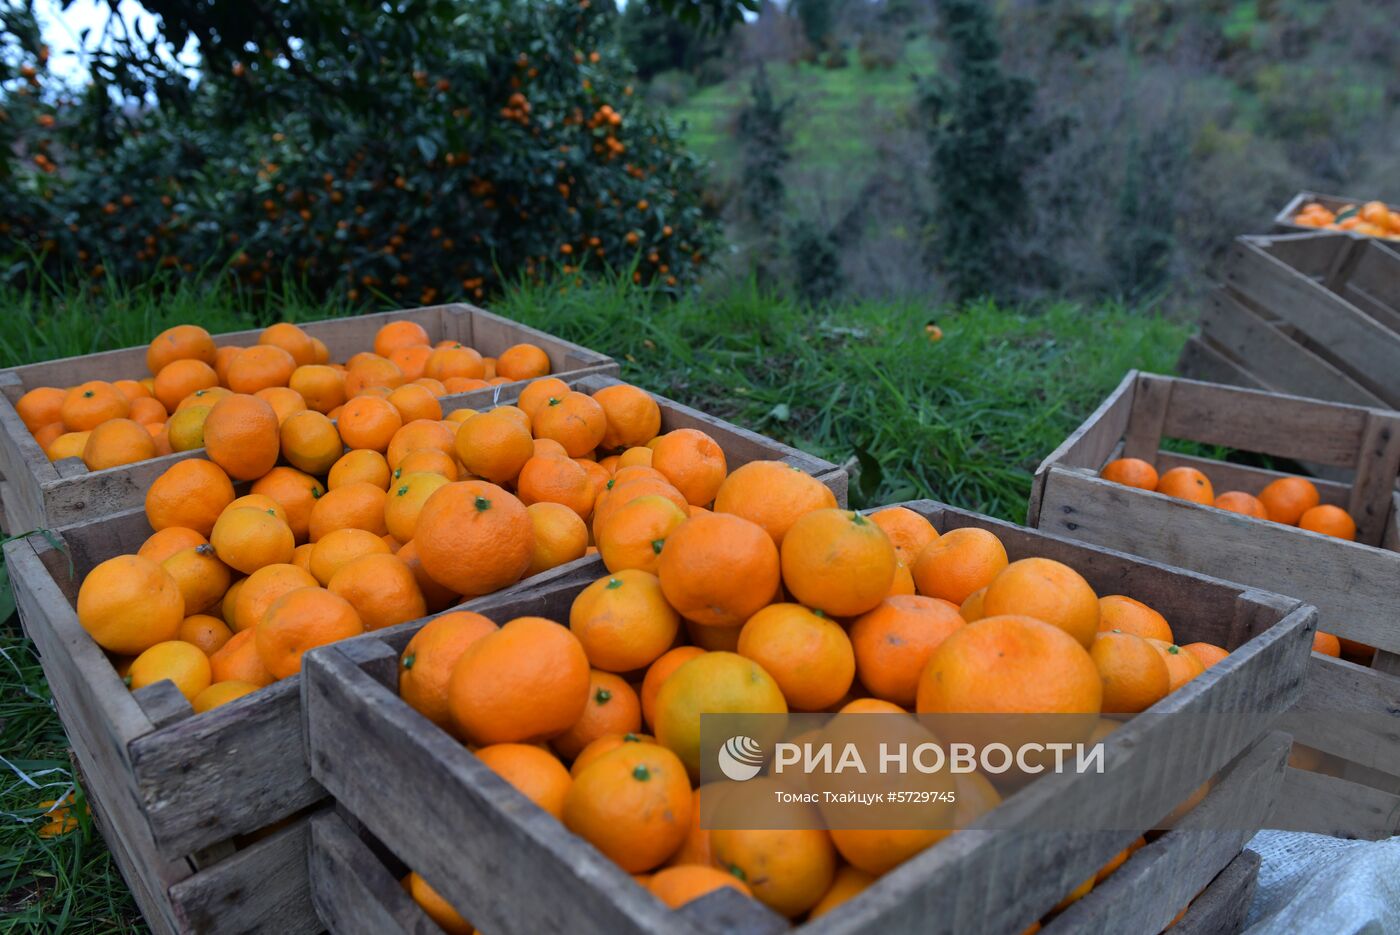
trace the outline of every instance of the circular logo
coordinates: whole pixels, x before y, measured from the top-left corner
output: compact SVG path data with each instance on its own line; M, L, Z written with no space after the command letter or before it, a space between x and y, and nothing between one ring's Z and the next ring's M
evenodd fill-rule
M739 735L728 739L719 750L717 757L720 768L724 775L733 781L745 781L753 778L761 771L764 761L762 746L751 737Z

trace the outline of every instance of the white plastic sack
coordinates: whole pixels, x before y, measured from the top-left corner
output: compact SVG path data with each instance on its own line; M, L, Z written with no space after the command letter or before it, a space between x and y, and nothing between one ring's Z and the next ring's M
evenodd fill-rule
M1262 857L1256 894L1246 922L1246 935L1387 935L1400 932L1400 836L1377 842L1349 840L1322 835L1264 830L1246 845Z

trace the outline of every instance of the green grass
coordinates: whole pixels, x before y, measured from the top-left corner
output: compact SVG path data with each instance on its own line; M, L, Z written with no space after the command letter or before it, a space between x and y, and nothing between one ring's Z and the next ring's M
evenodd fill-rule
M892 69L867 70L861 67L855 50L850 51L848 67L837 69L806 63L768 65L768 74L776 100L793 98L796 106L787 123L793 135L791 153L795 165L832 170L868 164L874 155L874 129L895 125L914 102L915 88L911 73L930 74L937 63L931 41L924 38L906 44L902 58ZM739 109L748 99L752 69L745 69L723 83L703 88L673 110L674 116L686 124L685 139L692 149L715 164L715 171L722 176L736 171L731 124Z
M1088 307L1062 303L1031 313L985 304L939 315L945 337L935 344L924 335L931 310L923 303L855 303L820 313L749 288L672 305L653 306L641 292L617 284L579 290L525 289L509 293L494 309L605 352L621 360L625 379L842 464L854 458L862 474L853 488L853 501L860 506L925 495L1022 522L1034 468L1133 367L1170 373L1185 337L1185 327L1167 318L1110 304Z
M668 304L617 279L578 288L519 288L492 305L494 309L620 359L625 379L860 471L852 487L852 503L861 506L926 496L1023 522L1033 469L1132 367L1169 372L1186 336L1183 325L1153 313L1110 304L1088 307L1060 303L1038 311L1017 311L986 304L937 314L945 335L937 344L925 337L930 310L925 304L856 303L818 312L745 286ZM0 626L0 752L0 932L118 932L142 929L137 912L90 820L59 838L39 838L39 802L61 796L74 782L65 741L33 650L13 617ZM304 321L344 312L294 296L281 297L261 313L230 296L154 286L95 297L78 292L59 299L0 293L0 307L21 324L0 341L0 366L143 343L167 325L188 320L221 332L284 317Z

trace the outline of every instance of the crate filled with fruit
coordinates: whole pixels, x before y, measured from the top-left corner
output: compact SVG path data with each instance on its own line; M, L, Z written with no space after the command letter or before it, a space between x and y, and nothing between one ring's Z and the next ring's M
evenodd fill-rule
M218 400L229 395L254 395L270 404L281 418L305 409L334 417L356 396L394 397L397 410L432 411L434 399L448 399L449 407L474 404L465 394L552 374L617 373L617 364L604 355L468 305L449 305L301 324L282 322L257 331L212 335L196 324L177 325L153 337L149 346L25 365L0 372L0 465L6 529L12 533L61 525L138 506L149 483L176 460L201 456L204 420Z
M1315 611L1300 602L1038 532L925 500L859 514L815 503L775 483L764 497L726 498L655 535L654 548L609 549L607 522L591 569L528 594L498 595L459 612L319 648L307 655L302 676L311 771L339 806L312 823L311 886L327 927L342 932L420 931L432 920L446 931L518 933L571 929L591 932L856 931L1053 931L1159 930L1184 913L1267 819L1289 742L1268 726L1296 697L1312 642ZM1079 739L1104 745L1104 772L1048 776L1018 785L971 773L957 784L959 828L709 827L705 796L725 793L700 781L710 757L701 734L705 714L874 718L914 728L924 718L976 712L1074 717ZM1089 814L1099 816L1068 833L1029 831L1037 816ZM1194 725L1189 745L1168 741L1173 729ZM1205 714L1250 711L1228 724Z
M1400 242L1400 209L1378 200L1361 201L1332 196L1303 193L1294 198L1276 219L1276 224L1283 229L1321 229L1344 232Z
M1288 801L1306 802L1316 831L1373 837L1395 832L1400 800L1394 792L1400 766L1390 723L1400 697L1400 628L1393 612L1393 591L1400 564L1396 483L1400 462L1400 416L1394 412L1133 372L1084 424L1038 468L1029 512L1031 524L1050 532L1303 599L1320 610L1313 655L1294 733L1299 743L1284 785ZM1303 460L1344 474L1343 481L1301 476L1296 465Z

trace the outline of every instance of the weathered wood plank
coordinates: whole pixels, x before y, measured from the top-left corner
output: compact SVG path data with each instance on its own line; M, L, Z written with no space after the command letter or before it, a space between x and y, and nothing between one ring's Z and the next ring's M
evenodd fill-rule
M1245 235L1237 239L1251 244L1267 252L1306 276L1322 281L1336 268L1340 259L1348 250L1349 235L1332 232L1321 232L1315 228L1298 228L1299 233L1262 235Z
M1163 431L1164 436L1283 457L1354 467L1368 416L1369 409L1263 391L1258 391L1175 378Z
M1123 457L1150 460L1160 447L1169 412L1171 408L1174 381L1170 378L1152 374L1143 373L1138 375L1133 396L1132 406L1123 438Z
M312 771L333 797L456 908L484 930L504 933L564 930L631 932L654 930L695 931L672 923L669 910L634 884L625 873L565 829L557 820L536 808L450 736L416 713L331 645L307 656L303 673L304 710L311 742ZM409 801L387 791L399 788L412 775L416 800L453 802L452 809L430 810L406 807ZM511 864L533 868L530 874L520 874ZM509 864L499 858L503 854L515 855Z
M311 827L304 816L242 848L231 857L172 886L169 893L175 916L184 932L197 932L203 935L240 935L257 932L275 932L293 935L323 931L311 900L307 861Z
M1173 935L1234 935L1243 929L1255 892L1261 860L1258 854L1250 850L1244 850L1217 877L1211 884L1191 905L1187 912L1172 928Z
M1191 337L1185 343L1176 368L1179 373L1190 378L1254 389L1268 389L1259 379L1197 337Z
M1400 399L1400 369L1393 365L1400 353L1400 335L1381 324L1320 284L1300 274L1281 261L1248 243L1237 242L1232 252L1226 274L1227 284L1254 302L1298 327L1347 365L1343 367L1392 404Z
M1369 410L1356 463L1356 471L1347 510L1357 524L1357 542L1378 547L1383 540L1392 509L1391 497L1400 471L1400 415Z
M1290 731L1296 741L1369 768L1400 777L1400 679L1388 673L1319 654L1313 654L1310 661L1305 692L1281 723L1280 729Z
M1382 400L1328 362L1243 305L1227 290L1216 288L1210 295L1200 321L1200 338L1213 348L1224 353L1273 389L1297 395L1369 406L1384 406Z
M1345 837L1379 840L1394 835L1400 826L1400 796L1344 779L1289 767L1285 772L1283 787L1276 810L1268 826L1275 829L1312 832Z
M321 800L325 793L310 775L302 742L299 716L300 690L295 678L283 680L236 701L132 740L130 747L132 766L154 835L162 849L170 853L188 853L229 838L259 830Z
M1044 460L1036 472L1028 512L1027 525L1037 525L1043 483L1042 472L1045 465L1055 463L1098 471L1118 446L1127 428L1138 371L1134 370L1125 375L1119 384L1099 406L1063 443Z
M1368 239L1361 254L1346 283L1348 297L1365 297L1373 314L1376 307L1383 307L1395 315L1400 315L1400 251L1396 251L1393 246Z
M1289 744L1288 736L1275 733L1264 737L1229 767L1197 807L1185 815L1175 828L1132 855L1128 862L1043 928L1047 935L1099 932L1159 931L1199 894L1210 889L1212 882L1238 855L1253 832L1244 829L1261 826L1268 819L1280 787Z
M334 811L326 810L310 819L311 837L308 864L312 901L323 924L337 935L380 935L403 932L407 935L438 935L442 931L422 910L369 848Z

